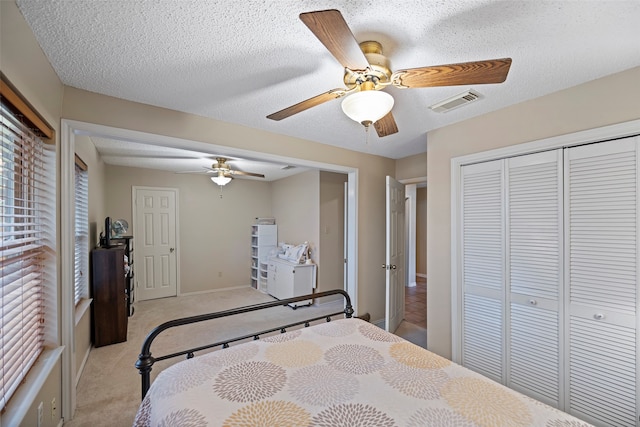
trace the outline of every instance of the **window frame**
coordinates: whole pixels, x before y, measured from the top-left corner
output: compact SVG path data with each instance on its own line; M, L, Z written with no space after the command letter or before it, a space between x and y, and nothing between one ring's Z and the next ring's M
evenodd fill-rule
M36 253L40 260L35 268L41 275L42 285L38 285L40 302L35 304L38 312L35 333L32 327L30 332L43 337L38 338L35 350L29 353L30 360L21 366L17 386L13 387L14 382L3 377L3 393L0 404L4 417L20 419L26 411L24 404L13 401L23 401L25 395L31 396L40 390L32 377L40 377L43 372L47 372L54 366L50 361L52 356L57 359L61 351L51 350L57 346L57 305L51 307L45 303L51 297L55 302L58 291L57 275L56 226L57 222L55 205L57 197L56 178L56 159L54 141L55 133L7 81L4 75L0 75L0 99L3 105L3 135L3 151L12 150L15 154L4 156L3 161L10 160L12 172L8 179L16 185L10 187L12 205L22 205L18 210L11 211L10 218L18 218L18 223L8 228L33 236L42 235L38 238L29 237L22 243L12 238L5 240L3 231L3 252L8 245L23 254ZM16 267L22 278L25 270L21 261ZM35 222L39 227L32 226L32 212L36 212ZM8 251L2 254L7 261L11 261ZM38 210L41 203L45 206L41 215ZM2 269L16 263L8 262ZM3 278L10 275L3 270ZM8 176L3 170L3 179ZM26 286L20 285L23 292ZM13 407L18 406L17 412Z
M77 309L81 302L89 299L89 256L90 244L88 211L89 205L89 185L88 166L76 153L75 157L74 180L75 197L74 208L74 293L74 303Z

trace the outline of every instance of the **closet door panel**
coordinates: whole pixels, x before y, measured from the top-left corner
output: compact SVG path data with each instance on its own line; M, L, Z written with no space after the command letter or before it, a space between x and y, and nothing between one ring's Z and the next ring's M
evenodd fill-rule
M637 172L635 141L630 139L622 141L614 141L569 149L568 163L569 197L570 300L572 304L606 307L631 314L636 314L637 270Z
M502 161L494 161L475 165L465 166L462 170L462 285L463 294L462 315L462 365L503 383L504 326L504 247L503 180Z
M559 299L562 282L562 199L561 150L547 152L514 158L508 160L508 242L509 290L514 293L555 300Z
M555 406L561 406L560 383L561 379L560 322L559 308L562 297L563 272L562 265L563 241L562 223L563 219L562 200L563 190L562 167L562 150L544 152L507 159L507 211L506 221L507 237L506 260L508 297L510 302L508 306L508 372L507 385L533 397Z
M569 392L569 411L603 425L618 426L636 426L637 343L638 267L638 190L637 137L567 149L566 172L567 189L565 205L568 211L568 227L566 231L568 254L569 343L568 372Z
M503 347L503 327L502 314L503 310L501 301L494 298L489 298L478 295L466 294L464 308L464 324L465 334L463 342L463 365L473 370L502 383L503 373L502 351Z
M560 375L559 369L560 351L558 330L559 324L557 310L550 310L530 305L512 303L510 311L510 340L509 377L508 386L557 407L560 397L560 391L559 387Z
M588 418L592 422L612 427L635 426L636 390L636 337L635 329L596 321L592 319L570 316L570 351L569 368L570 388L569 409L572 414Z

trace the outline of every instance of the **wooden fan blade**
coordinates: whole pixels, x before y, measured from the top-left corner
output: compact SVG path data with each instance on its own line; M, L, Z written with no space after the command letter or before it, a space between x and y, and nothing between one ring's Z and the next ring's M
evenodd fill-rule
M236 170L232 170L229 172L232 176L233 175L252 176L255 177L265 178L265 175L256 173L246 172Z
M267 118L278 121L293 115L331 100L344 96L346 89L334 89L306 100L291 106L272 114L268 115Z
M462 63L434 66L394 71L392 78L393 84L398 87L411 88L445 86L500 83L505 81L512 61L511 58L504 58L490 60Z
M300 18L329 51L338 61L342 66L352 70L365 70L369 65L368 61L342 15L338 10L327 10L303 13L299 15Z
M384 137L398 132L398 128L394 118L391 112L390 112L382 118L375 122L374 125L376 131L379 137Z

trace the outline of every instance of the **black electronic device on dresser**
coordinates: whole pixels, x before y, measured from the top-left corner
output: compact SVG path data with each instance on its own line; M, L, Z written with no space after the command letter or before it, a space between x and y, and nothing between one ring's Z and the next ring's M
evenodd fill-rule
M92 307L92 332L93 344L97 347L126 341L127 335L128 317L133 315L133 308L134 296L133 287L132 236L114 236L109 239L102 239L101 246L91 251L91 281L93 302Z

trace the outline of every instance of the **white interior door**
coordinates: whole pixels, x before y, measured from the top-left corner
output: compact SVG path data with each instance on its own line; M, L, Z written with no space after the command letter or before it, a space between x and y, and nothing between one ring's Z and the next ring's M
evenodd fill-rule
M348 182L344 182L344 217L343 224L344 222L343 243L343 260L344 264L343 277L343 289L348 292L348 260L347 256L348 252L348 238L349 234L348 230L349 222L349 214L348 209L349 205L348 196Z
M565 189L566 223L565 235L566 265L568 311L565 318L568 327L566 363L567 398L564 410L597 425L618 426L637 426L639 402L637 390L640 374L638 367L640 356L638 349L638 287L640 283L640 246L639 233L640 191L638 187L640 151L640 137L634 137L566 149L565 164L566 185Z
M387 331L394 332L404 318L405 257L405 186L392 177L386 176L386 257L384 266L386 278L386 296L385 327Z
M461 261L462 293L462 356L461 361L464 366L502 383L504 376L504 313L505 301L504 235L503 160L487 162L464 166L461 170Z
M134 228L136 244L134 252L136 293L139 300L146 300L173 296L177 295L176 219L177 215L176 205L177 189L134 187Z

